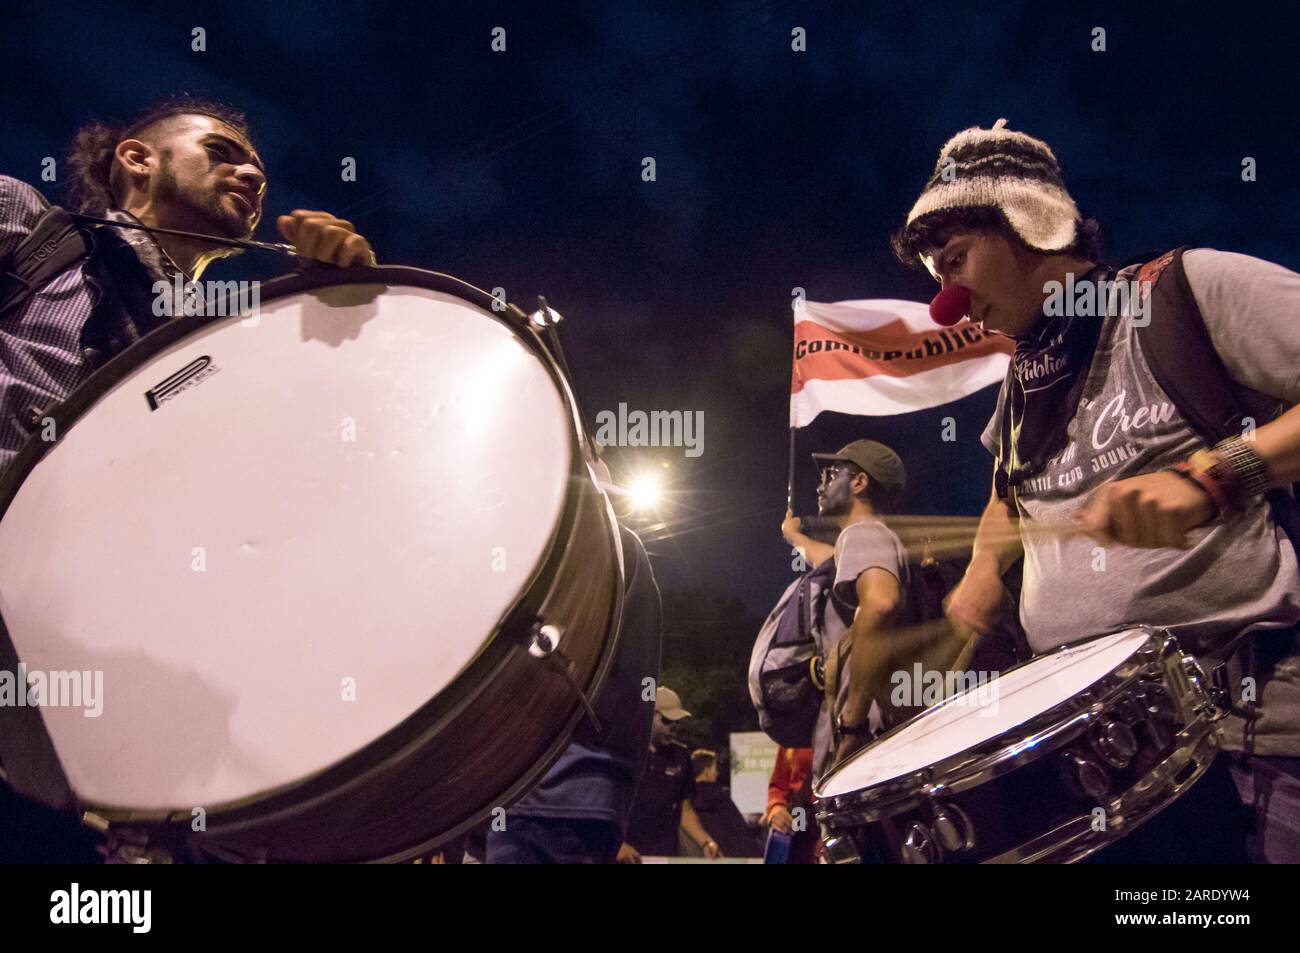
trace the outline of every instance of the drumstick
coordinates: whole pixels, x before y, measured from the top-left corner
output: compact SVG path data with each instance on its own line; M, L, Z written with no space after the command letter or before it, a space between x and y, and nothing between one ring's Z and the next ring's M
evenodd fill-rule
M75 219L119 228L141 230L159 234L164 234L194 239L230 247L250 248L275 252L296 257L298 252L293 244L265 242L249 239L235 239L174 229L164 228L135 223L123 222L77 213L68 213Z

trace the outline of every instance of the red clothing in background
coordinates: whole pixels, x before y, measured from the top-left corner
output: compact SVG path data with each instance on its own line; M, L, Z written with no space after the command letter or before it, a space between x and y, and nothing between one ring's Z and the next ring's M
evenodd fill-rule
M808 787L812 773L813 752L811 748L794 748L779 747L776 762L770 778L767 811L768 817L776 806L784 806L789 810L794 806L807 806L811 799Z

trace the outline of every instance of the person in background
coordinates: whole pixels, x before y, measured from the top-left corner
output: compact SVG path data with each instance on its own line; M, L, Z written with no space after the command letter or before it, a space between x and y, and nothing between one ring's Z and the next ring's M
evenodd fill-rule
M696 795L693 805L702 825L715 836L724 855L730 857L757 857L761 855L756 834L732 799L729 788L719 783L718 760L716 752L708 749L696 749L691 755L695 778ZM693 854L695 845L688 837L684 837L685 847L682 854Z
M623 849L624 834L651 736L651 707L643 687L658 674L661 646L661 598L644 545L630 529L620 527L626 565L623 627L611 669L594 703L603 728L596 730L586 718L579 723L566 750L534 789L506 810L504 828L488 823L484 850L486 863L573 863L604 864L629 859ZM600 463L596 471L608 478Z
M699 847L706 858L715 860L723 855L719 846L702 825L691 801L696 795L693 770L688 749L672 739L673 725L689 715L677 694L667 687L659 686L656 693L649 757L631 813L625 843L619 853L619 862L640 863L641 855L678 856L678 827Z
M813 749L779 747L769 783L767 809L763 820L772 830L792 836L787 864L811 864L816 862L819 841L812 807Z

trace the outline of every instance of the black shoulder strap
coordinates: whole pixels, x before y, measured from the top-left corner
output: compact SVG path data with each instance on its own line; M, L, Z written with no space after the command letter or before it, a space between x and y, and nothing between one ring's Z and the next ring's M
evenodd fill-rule
M29 234L24 238L4 265L0 280L0 317L20 306L51 279L88 253L89 247L86 238L69 213L59 206L51 206L40 217Z
M1213 344L1183 267L1183 246L1144 264L1138 272L1137 281L1152 280L1150 319L1145 325L1136 325L1136 336L1153 376L1197 434L1210 446L1229 436L1242 434L1249 416L1257 427L1269 421L1281 407L1281 402L1267 395L1255 394L1248 389L1234 390L1227 370ZM1275 518L1300 551L1300 508L1288 492L1276 488L1267 495Z
M1138 282L1155 278L1151 291L1150 321L1144 326L1137 325L1137 338L1154 377L1198 435L1209 445L1242 431L1247 413L1232 390L1228 373L1213 344L1187 279L1182 259L1185 248L1180 247L1146 264L1138 272Z

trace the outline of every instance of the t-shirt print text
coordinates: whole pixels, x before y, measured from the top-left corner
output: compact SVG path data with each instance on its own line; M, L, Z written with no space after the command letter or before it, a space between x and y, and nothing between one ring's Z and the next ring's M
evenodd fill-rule
M1071 439L1063 451L1050 460L1041 476L1025 481L1019 492L1029 497L1072 489L1077 493L1108 478L1109 472L1122 463L1140 455L1143 446L1154 442L1155 438L1180 425L1181 419L1172 403L1167 400L1157 400L1130 407L1127 389L1122 389L1113 395L1091 400L1081 400L1076 418L1070 429ZM1079 434L1087 434L1090 448L1086 459L1080 459Z

